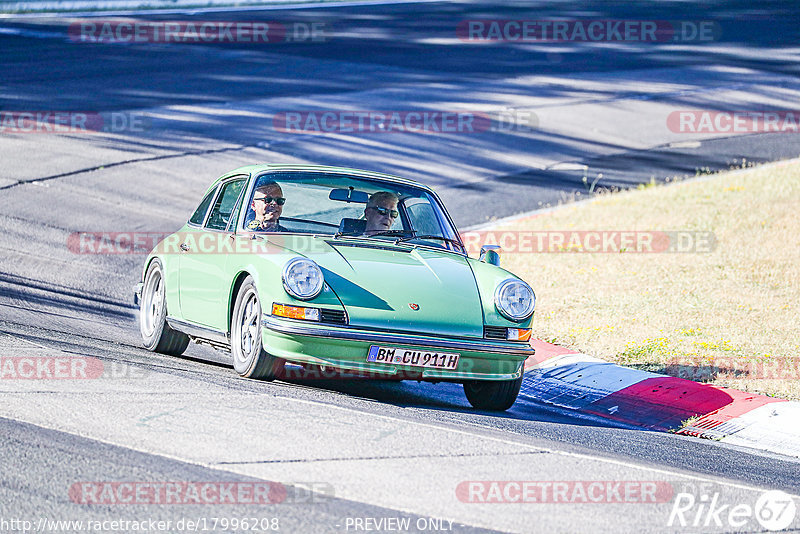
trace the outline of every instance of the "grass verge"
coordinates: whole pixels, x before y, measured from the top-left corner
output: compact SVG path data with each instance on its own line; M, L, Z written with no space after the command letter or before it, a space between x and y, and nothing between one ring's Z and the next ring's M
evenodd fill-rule
M587 253L579 240L556 247L552 253L521 250L503 251L502 265L531 283L538 295L533 335L625 366L800 401L800 321L797 316L800 297L800 161L794 161L717 174L704 180L642 187L637 190L600 196L587 203L493 228L498 237L503 230L519 235L573 235L579 231L681 231L670 235L673 242L712 235L716 245L694 252L664 252L642 253L630 248L621 252Z

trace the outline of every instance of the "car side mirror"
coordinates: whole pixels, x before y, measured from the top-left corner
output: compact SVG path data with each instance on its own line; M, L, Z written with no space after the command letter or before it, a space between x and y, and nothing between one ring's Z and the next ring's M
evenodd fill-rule
M499 266L500 260L499 252L501 249L501 247L497 245L482 245L480 252L479 261L493 265Z

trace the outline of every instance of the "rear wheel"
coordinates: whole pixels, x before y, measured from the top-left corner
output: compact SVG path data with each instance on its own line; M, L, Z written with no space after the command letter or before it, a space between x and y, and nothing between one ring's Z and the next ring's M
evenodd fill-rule
M166 323L167 310L165 296L166 292L162 264L156 259L151 262L146 273L141 295L139 321L140 331L145 348L149 351L173 355L181 355L186 349L190 341L187 335L173 329Z
M493 381L470 381L463 384L466 397L472 406L477 409L496 411L504 411L510 408L515 402L521 387L523 377L522 375L518 378L513 380Z
M283 371L285 360L272 356L263 349L261 339L261 306L257 291L252 277L248 276L241 285L234 306L231 327L231 351L233 358L234 369L243 377L270 380L274 379Z

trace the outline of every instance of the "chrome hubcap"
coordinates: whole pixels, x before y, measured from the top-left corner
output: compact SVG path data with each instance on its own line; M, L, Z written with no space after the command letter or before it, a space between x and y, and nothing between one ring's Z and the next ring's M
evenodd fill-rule
M157 270L153 271L143 291L143 295L141 307L141 321L143 334L150 337L154 332L162 317L164 305L164 287L161 272Z
M240 318L240 346L243 358L246 358L253 353L256 348L258 336L258 324L260 313L260 306L255 292L250 292L246 297L245 305L242 308L242 312Z

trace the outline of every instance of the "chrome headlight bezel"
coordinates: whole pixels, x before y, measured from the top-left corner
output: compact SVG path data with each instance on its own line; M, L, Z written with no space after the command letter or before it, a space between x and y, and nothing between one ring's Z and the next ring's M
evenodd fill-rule
M535 302L536 298L533 289L525 282L516 278L510 278L501 282L496 288L494 294L494 299L495 307L502 316L514 322L522 322L531 317L535 309ZM530 301L527 307L520 313L515 314L512 310L507 309L504 305L503 299L505 294L512 285L518 285L530 292Z
M312 260L302 257L296 257L289 260L284 266L281 275L283 286L287 293L296 299L305 301L313 299L320 294L323 289L325 283L323 274L319 266ZM318 282L306 293L302 293L294 278L296 270L303 266L316 270L318 274Z

